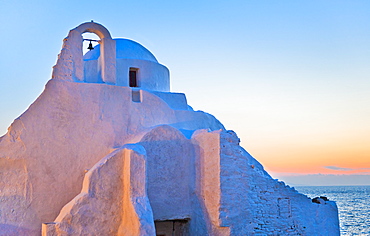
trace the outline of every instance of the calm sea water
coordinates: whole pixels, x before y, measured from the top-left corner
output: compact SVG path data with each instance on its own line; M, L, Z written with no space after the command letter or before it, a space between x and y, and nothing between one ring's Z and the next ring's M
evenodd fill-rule
M336 201L338 207L340 224L341 235L370 235L370 186L310 186L306 187L300 186L294 188L298 191L312 198L319 196L326 196L331 200Z

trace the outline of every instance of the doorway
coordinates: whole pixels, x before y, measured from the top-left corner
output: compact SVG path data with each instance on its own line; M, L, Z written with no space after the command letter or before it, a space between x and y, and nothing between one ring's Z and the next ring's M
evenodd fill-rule
M188 220L169 220L165 221L155 221L156 235L157 236L185 236L189 235L188 230Z

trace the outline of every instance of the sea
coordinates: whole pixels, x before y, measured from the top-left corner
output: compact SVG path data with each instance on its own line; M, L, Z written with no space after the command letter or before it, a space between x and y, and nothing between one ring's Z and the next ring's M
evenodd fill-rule
M312 198L320 196L326 196L330 200L335 201L338 207L340 224L340 229L341 235L363 235L370 236L370 186L295 186L295 189L299 192L308 196Z

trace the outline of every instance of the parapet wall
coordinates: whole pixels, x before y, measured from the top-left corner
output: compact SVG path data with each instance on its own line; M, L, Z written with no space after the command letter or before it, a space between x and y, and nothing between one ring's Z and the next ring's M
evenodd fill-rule
M204 201L204 212L208 214L209 220L208 231L216 235L339 235L339 228L338 211L335 202L327 201L322 204L313 203L311 199L299 193L293 188L287 186L282 182L272 179L259 163L239 145L239 139L233 131L220 131L208 132L204 130L193 135L193 139L199 146L198 158L200 163L198 167L200 179L199 198Z

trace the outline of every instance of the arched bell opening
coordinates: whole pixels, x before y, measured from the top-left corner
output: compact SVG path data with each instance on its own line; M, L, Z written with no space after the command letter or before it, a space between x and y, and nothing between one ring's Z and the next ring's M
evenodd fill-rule
M89 51L94 50L97 45L99 45L100 38L99 37L97 34L93 33L92 33L87 32L82 34L83 42L82 49L84 57ZM92 48L89 47L91 46Z
M96 62L92 63L88 63L85 68L85 60L86 56L83 52L84 49L80 48L75 51L79 52L73 56L74 60L75 68L75 80L79 81L90 82L98 82L112 84L116 84L116 46L115 42L112 38L108 30L103 26L94 22L88 22L80 25L74 29L70 31L70 36L75 39L71 41L80 41L76 45L83 47L84 43L83 41L88 41L88 44L90 44L90 40L84 40L83 34L88 33L88 35L95 35L93 40L97 40L100 47L92 46L94 49L90 51L90 52L96 50L95 48L99 48L100 50L96 56L90 58L96 58ZM87 55L89 52L86 52Z
M100 67L101 67L101 63L99 63L99 60L101 60L100 55L100 44L99 46L100 39L98 35L94 33L87 32L82 34L82 38L83 42L82 43L83 65L84 69L84 76L83 80L84 82L93 83L103 83L102 71Z

